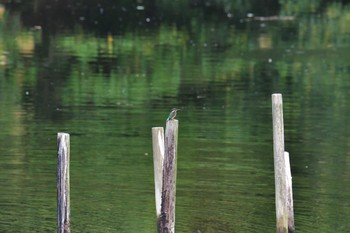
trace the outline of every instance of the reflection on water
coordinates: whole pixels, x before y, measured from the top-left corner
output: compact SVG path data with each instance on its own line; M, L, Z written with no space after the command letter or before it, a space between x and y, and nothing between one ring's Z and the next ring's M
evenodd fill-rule
M252 0L243 5L229 2L201 4L194 2L160 3L156 6L144 4L79 1L73 4L38 3L34 4L5 4L0 6L0 157L0 180L1 232L51 232L56 230L56 133L62 131L71 133L71 190L72 230L78 232L156 232L151 135L151 127L165 125L165 119L173 107L181 107L178 117L180 123L176 215L176 230L180 232L274 232L275 216L272 144L271 93L283 92L284 105L286 149L290 152L293 176L296 229L301 232L346 232L349 227L349 170L349 131L348 127L349 97L349 7L338 3L325 4L288 1L281 1L279 6L263 7Z

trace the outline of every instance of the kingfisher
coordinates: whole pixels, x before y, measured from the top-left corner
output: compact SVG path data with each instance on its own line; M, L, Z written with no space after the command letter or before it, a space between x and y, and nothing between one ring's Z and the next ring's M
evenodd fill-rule
M182 109L173 108L166 121L172 120L176 117L177 111L181 110Z

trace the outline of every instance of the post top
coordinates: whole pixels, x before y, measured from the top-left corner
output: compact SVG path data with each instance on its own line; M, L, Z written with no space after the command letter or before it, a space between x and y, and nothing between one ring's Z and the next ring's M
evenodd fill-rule
M166 122L166 127L178 127L179 123L180 122L176 119L172 119L174 120L170 120Z
M156 130L163 129L163 127L152 127L152 130Z
M59 136L61 135L64 136L62 135L69 136L69 134L64 132L58 132L57 135Z
M282 94L278 93L274 93L276 94L272 94L271 99L272 97L272 102L275 103L282 103Z

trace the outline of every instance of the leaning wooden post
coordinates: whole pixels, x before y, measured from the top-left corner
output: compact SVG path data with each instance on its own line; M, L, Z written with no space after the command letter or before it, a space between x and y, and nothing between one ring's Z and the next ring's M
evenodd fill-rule
M158 231L160 233L175 233L175 205L176 183L176 172L177 166L176 162L177 158L176 154L177 152L178 126L178 120L173 120L169 120L166 125L165 140L165 155L163 165L164 166L163 173L162 199L160 221L159 220Z
M58 233L70 233L70 186L69 173L70 151L70 135L66 133L57 133L57 155L58 159L57 168L57 197L58 219Z
M283 111L282 94L272 94L272 106L273 128L273 135L274 161L275 183L275 190L276 212L276 225L277 233L288 233L288 214L287 201L286 178L285 160L284 151L284 130L283 115Z
M293 196L292 185L292 180L290 162L289 152L284 152L285 158L286 178L287 194L287 198L288 218L288 233L293 233L295 232L294 217Z
M161 211L161 199L162 193L163 171L164 149L164 128L162 127L153 127L152 130L152 139L153 149L154 171L155 193L156 210L157 220L157 225L159 222Z

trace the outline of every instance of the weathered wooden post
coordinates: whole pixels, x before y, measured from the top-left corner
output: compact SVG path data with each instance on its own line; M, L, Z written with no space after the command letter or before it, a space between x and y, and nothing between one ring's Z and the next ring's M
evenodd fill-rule
M57 133L57 155L58 159L57 166L57 197L58 219L58 233L70 233L70 179L69 174L70 152L70 135L66 133Z
M177 150L178 128L178 120L168 120L166 125L165 140L165 155L163 165L163 177L161 209L160 219L158 226L158 233L175 233L175 204L176 186L177 154L176 156Z
M163 171L164 149L164 128L162 127L153 127L152 130L152 139L153 149L154 171L155 193L156 210L157 220L157 224L159 223L161 211L161 199L162 193Z
M288 233L288 215L287 200L286 179L286 175L284 149L284 130L283 115L283 111L282 94L272 94L272 106L273 128L273 137L274 161L275 183L275 190L276 212L276 225L277 233Z
M288 152L284 152L285 158L286 177L287 195L287 199L288 219L288 233L293 233L295 232L294 217L293 196L292 185L292 180L291 171L289 154Z

